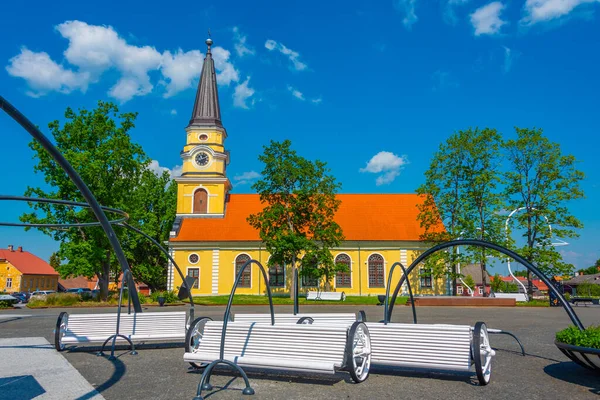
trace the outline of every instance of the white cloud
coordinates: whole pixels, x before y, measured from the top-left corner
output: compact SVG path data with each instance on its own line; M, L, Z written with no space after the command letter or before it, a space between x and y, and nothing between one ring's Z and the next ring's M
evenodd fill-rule
M252 182L261 177L261 175L255 171L249 171L238 175L235 175L233 178L234 183L237 185L241 185L248 184Z
M516 52L512 49L505 46L503 46L504 52L504 60L503 67L504 73L508 73L511 69L515 61L520 55L520 53Z
M110 95L123 102L128 101L133 97L148 94L154 88L150 81L149 71L159 69L163 57L154 47L146 46L140 47L127 44L125 40L121 38L111 26L95 26L79 21L68 21L55 27L63 37L69 40L69 45L64 54L67 61L83 70L88 71L97 77L109 68L116 68L122 75L118 83L109 91Z
M156 160L152 160L148 166L147 169L153 172L155 175L160 176L164 173L163 172L167 171L171 177L176 177L181 175L182 169L182 165L180 165L176 166L171 169L164 167L160 166L159 162Z
M400 13L404 16L403 21L404 27L410 30L414 24L418 21L418 17L417 17L415 12L416 4L417 0L394 0L394 8Z
M288 84L287 88L294 97L300 100L304 101L305 99L303 93L289 85Z
M242 57L246 55L254 55L256 50L246 45L247 36L241 33L238 27L233 27L234 39L235 42L234 47L238 56Z
M170 112L171 115L177 115L177 111L176 109L172 109Z
M234 91L233 97L234 99L234 106L239 107L245 109L249 108L247 101L250 97L254 95L255 90L249 87L249 82L250 78L249 75L244 82L237 85Z
M521 23L528 25L532 25L539 22L544 22L563 17L567 15L580 5L585 4L598 3L600 0L527 0L524 6L524 10L525 16L521 19Z
M501 2L495 1L479 8L474 12L470 16L471 23L475 29L475 36L486 34L490 35L499 33L501 27L507 23L500 18L500 14L505 7Z
M322 97L317 97L319 98L315 98L311 99L311 102L314 104L321 104L322 102Z
M269 38L265 43L265 48L271 51L276 50L285 55L286 55L292 64L291 69L298 71L302 71L307 69L307 65L299 60L299 53L288 48L283 44Z
M47 53L43 52L34 52L22 46L20 53L9 60L9 64L6 68L9 75L25 79L31 89L27 94L33 97L38 97L52 91L57 91L63 93L69 93L78 89L85 92L89 83L90 77L89 73L83 73L77 72L67 69L53 61Z
M161 74L169 81L166 85L166 92L162 95L166 98L170 97L181 91L193 86L193 81L198 79L202 68L204 55L198 50L193 50L185 52L179 49L173 54L169 51L164 52L162 57Z
M400 171L405 165L409 163L406 155L398 156L390 152L385 151L381 151L370 159L365 168L361 168L360 172L366 172L380 174L376 179L376 185L378 186L390 183L394 181L396 177L400 175Z
M456 14L456 8L465 5L471 1L469 0L448 0L444 8L443 16L445 22L451 25L456 25L458 21L458 17Z
M137 46L129 44L110 26L91 25L80 21L67 21L55 27L57 31L70 42L64 53L64 60L76 68L69 68L51 59L47 52L36 53L22 47L21 53L9 60L9 64L6 68L10 75L25 79L30 89L29 95L40 96L52 91L69 93L77 89L85 91L88 85L99 81L103 73L109 70L117 70L120 76L107 93L124 103L136 96L145 96L154 89L150 76L151 71L160 71L164 79L161 83L166 87L164 97L168 97L193 86L200 74L204 56L199 50L183 51L179 49L174 53L167 51L161 53L151 46ZM230 61L230 52L222 47L213 47L213 52L218 84L226 86L239 81L239 72Z

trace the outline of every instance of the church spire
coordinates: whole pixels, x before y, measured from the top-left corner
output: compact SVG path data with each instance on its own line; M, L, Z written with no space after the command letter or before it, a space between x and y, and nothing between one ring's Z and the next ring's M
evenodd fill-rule
M208 47L202 70L198 87L192 116L190 121L188 127L222 127L215 69L211 51L211 47L213 43L209 36L205 43Z

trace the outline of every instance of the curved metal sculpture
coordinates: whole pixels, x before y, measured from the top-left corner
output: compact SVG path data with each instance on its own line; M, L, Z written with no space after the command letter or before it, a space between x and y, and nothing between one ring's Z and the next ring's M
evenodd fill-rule
M387 325L390 321L388 318L389 296L389 292L391 285L391 281L394 269L396 266L400 266L406 279L407 286L411 303L413 315L413 323L417 325L417 318L416 311L413 294L405 267L399 262L395 262L391 267L388 275L388 279L386 291L386 295L384 305L384 324Z
M271 325L275 324L274 311L271 290L267 274L261 263L256 260L248 260L242 267L238 273L230 294L229 300L224 314L221 338L219 359L212 362L208 365L203 373L197 388L197 393L193 400L203 400L202 394L202 390L212 390L212 386L209 381L214 367L219 364L224 364L229 366L234 369L239 371L245 383L245 387L242 392L245 395L251 395L255 393L251 387L247 376L241 367L230 361L224 359L224 349L226 336L227 326L230 319L231 308L235 292L243 275L244 270L252 264L256 264L260 269L265 282L269 302L271 317Z
M142 312L142 308L139 299L131 274L127 274L130 269L128 262L117 237L109 221L95 197L72 166L44 134L30 121L10 103L0 95L0 108L4 111L28 132L53 158L56 162L65 172L80 191L94 213L105 233L115 253L124 275L128 277L128 288L130 297L136 312Z
M544 274L535 266L516 253L510 250L496 244L480 240L472 239L463 239L446 242L435 246L427 250L423 253L407 268L406 273L399 281L394 291L388 311L387 320L391 320L392 311L399 291L404 280L417 265L434 253L449 247L465 245L479 246L495 250L512 258L523 265L541 279L557 297L561 302L566 312L573 323L578 329L583 330L585 329L579 318L564 297Z

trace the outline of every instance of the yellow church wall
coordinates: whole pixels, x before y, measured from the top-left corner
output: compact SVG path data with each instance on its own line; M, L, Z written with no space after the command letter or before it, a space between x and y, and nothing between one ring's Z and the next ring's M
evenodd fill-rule
M193 200L194 192L199 189L205 189L208 193L208 213L215 214L223 214L224 210L225 185L221 183L205 183L201 184L195 183L178 183L177 208L177 212L180 214L189 214L193 213Z
M199 288L191 290L194 295L202 295L229 294L235 279L235 259L242 254L246 254L252 259L258 260L265 268L268 275L268 265L269 253L257 246L253 246L236 248L220 248L216 253L211 249L185 250L176 250L174 256L184 275L188 274L190 268L199 268L200 280ZM341 253L347 254L351 260L351 287L336 287L334 278L330 283L331 290L344 292L348 295L355 295L372 296L385 294L390 268L396 262L401 260L402 254L400 249L359 249L337 249L332 252L334 258ZM410 275L411 288L414 294L424 295L445 294L446 288L445 278L432 279L432 288L421 288L420 268L415 268ZM384 259L384 287L370 287L368 276L368 258L373 254L380 254ZM238 287L235 294L266 294L266 288L259 267L253 264L250 268L251 278L251 287ZM292 284L293 272L291 266L287 266L285 273L285 287L271 287L273 295L288 295ZM401 268L396 267L393 273L391 291L393 291L402 273ZM405 268L409 265L419 253L408 249L406 253ZM218 284L213 288L213 261L218 262ZM192 252L199 255L199 261L195 264L189 263L189 256ZM315 290L317 287L304 287L300 280L299 289L301 294L305 294L309 290ZM174 289L177 290L181 285L181 280L178 274L174 273ZM216 254L218 259L212 260ZM213 293L213 289L217 289L217 293ZM324 288L321 281L320 289Z
M18 269L13 266L10 262L6 261L0 261L0 291L4 291L9 293L16 292L20 292L21 278L22 274ZM11 287L7 287L7 281L9 277L11 280Z

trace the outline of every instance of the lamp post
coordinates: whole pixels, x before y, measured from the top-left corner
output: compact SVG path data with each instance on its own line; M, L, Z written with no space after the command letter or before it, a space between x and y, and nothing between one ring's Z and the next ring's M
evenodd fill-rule
M508 216L505 222L505 231L507 246L509 242L509 234L508 230L511 217L518 212L523 210L528 209L528 207L520 207L513 210ZM514 280L523 288L525 297L528 302L529 299L527 289L520 280L516 278L511 269L510 258L507 258L507 266L509 273ZM551 245L555 247L568 245L569 243L557 238L558 242L551 242ZM547 217L542 214L542 216L545 220L548 225L550 236L552 238L552 227ZM538 210L535 208L529 208L531 210Z

